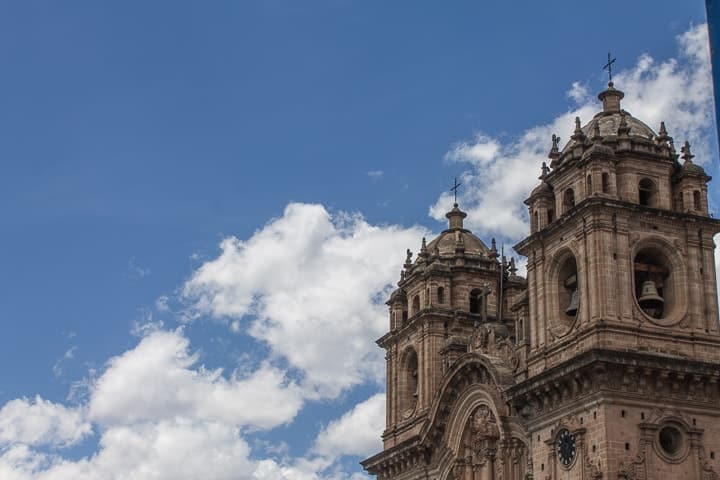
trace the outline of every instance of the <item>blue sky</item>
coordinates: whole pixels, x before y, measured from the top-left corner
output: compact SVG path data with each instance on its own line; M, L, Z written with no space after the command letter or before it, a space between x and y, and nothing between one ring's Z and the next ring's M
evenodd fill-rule
M624 107L656 129L663 119L677 142L690 139L698 162L717 178L718 168L701 1L577 2L413 2L249 0L240 2L0 2L0 238L0 317L5 327L0 348L0 477L13 479L120 478L196 478L189 457L197 457L205 478L308 479L360 476L359 459L377 450L383 422L383 354L372 342L386 329L383 299L397 278L406 247L417 251L420 237L440 231L453 176L463 180L461 202L475 233L510 244L526 231L522 198L533 185L553 132L566 139L576 113L587 121L599 107L594 97L605 85L603 66L609 49L617 59L616 86L626 92ZM711 205L717 216L718 189L710 185ZM172 449L153 441L169 437Z

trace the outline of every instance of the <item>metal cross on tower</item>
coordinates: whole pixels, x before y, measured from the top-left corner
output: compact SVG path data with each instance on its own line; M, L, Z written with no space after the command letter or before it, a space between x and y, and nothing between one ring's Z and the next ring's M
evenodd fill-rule
M608 53L608 60L607 64L605 64L602 68L608 70L609 80L610 83L612 83L612 64L617 60L614 58L612 58L610 53Z
M449 190L452 191L454 194L454 203L457 204L457 191L461 184L457 182L457 177L455 177L453 187Z

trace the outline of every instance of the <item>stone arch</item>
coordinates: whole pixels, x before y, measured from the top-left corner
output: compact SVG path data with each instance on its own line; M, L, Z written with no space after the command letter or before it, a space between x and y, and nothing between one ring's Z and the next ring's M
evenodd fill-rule
M440 388L440 394L433 403L429 417L433 419L433 423L424 429L421 435L423 444L432 450L431 470L441 479L455 479L459 471L467 465L467 444L475 441L478 449L473 461L479 464L483 461L479 456L496 448L502 453L492 468L500 472L509 462L503 455L511 454L510 446L520 446L523 458L527 457L527 437L519 420L509 416L510 411L500 392L515 382L511 373L498 359L473 353L462 355L455 363ZM512 475L503 477L509 480L522 479L525 472L524 466L521 473L517 467Z
M582 276L582 264L578 260L580 256L572 247L566 246L558 251L553 257L549 263L546 279L546 299L549 315L548 314L549 323L548 327L553 335L557 337L563 336L570 332L582 314L582 305L585 297L584 293L585 285L581 282ZM569 315L565 312L572 301L571 276L575 276L575 287L578 292L578 309L575 315Z
M677 324L686 316L688 304L688 293L687 270L681 254L675 246L671 245L663 238L659 236L649 236L638 241L634 244L631 252L630 265L632 274L633 303L635 309L639 314L657 324L665 326ZM640 261L648 262L643 256L649 258L656 257L658 265L667 269L667 275L664 280L665 284L662 293L665 301L664 312L658 316L651 315L644 311L638 301L638 295L642 290L642 276L638 270Z

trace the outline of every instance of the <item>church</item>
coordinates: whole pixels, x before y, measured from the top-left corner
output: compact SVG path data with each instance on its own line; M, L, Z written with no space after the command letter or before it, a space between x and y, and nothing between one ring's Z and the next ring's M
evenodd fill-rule
M448 228L430 242L423 241L415 258L409 249L397 288L389 297L389 331L376 342L386 353L386 427L382 435L383 451L361 462L366 471L382 480L586 480L675 479L720 480L720 336L713 236L720 231L720 221L709 216L707 198L708 174L694 162L688 141L678 151L663 122L657 132L622 108L623 93L611 83L598 96L603 108L585 126L576 118L574 132L564 147L553 134L548 162L543 163L538 185L526 198L530 222L530 234L513 248L527 259L527 278L519 276L514 261L500 256L494 241L489 246L463 226L466 215L456 203L447 214Z

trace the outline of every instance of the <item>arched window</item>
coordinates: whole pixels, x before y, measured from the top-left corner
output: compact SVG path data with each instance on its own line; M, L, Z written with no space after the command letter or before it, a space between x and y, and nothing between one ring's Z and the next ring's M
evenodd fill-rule
M700 211L702 207L701 206L701 196L700 191L694 189L693 194L693 202L694 208L696 211Z
M656 189L655 185L652 180L646 178L642 178L638 184L639 198L639 204L645 206L655 206L655 197Z
M438 304L444 304L444 288L442 287L438 287L437 292Z
M420 310L420 299L419 295L415 295L413 298L412 305L412 313L413 315L417 314Z
M547 220L548 224L553 222L554 220L554 210L552 209L548 209L547 214Z
M609 193L610 189L610 184L609 175L607 172L603 172L602 175L602 192L605 193Z
M592 175L590 174L588 174L586 180L586 195L590 195L593 193L592 188Z
M470 313L479 314L484 313L485 301L485 296L480 289L474 289L470 292L469 299Z
M564 212L566 212L575 206L575 200L574 191L571 187L565 190L563 197L563 202Z

